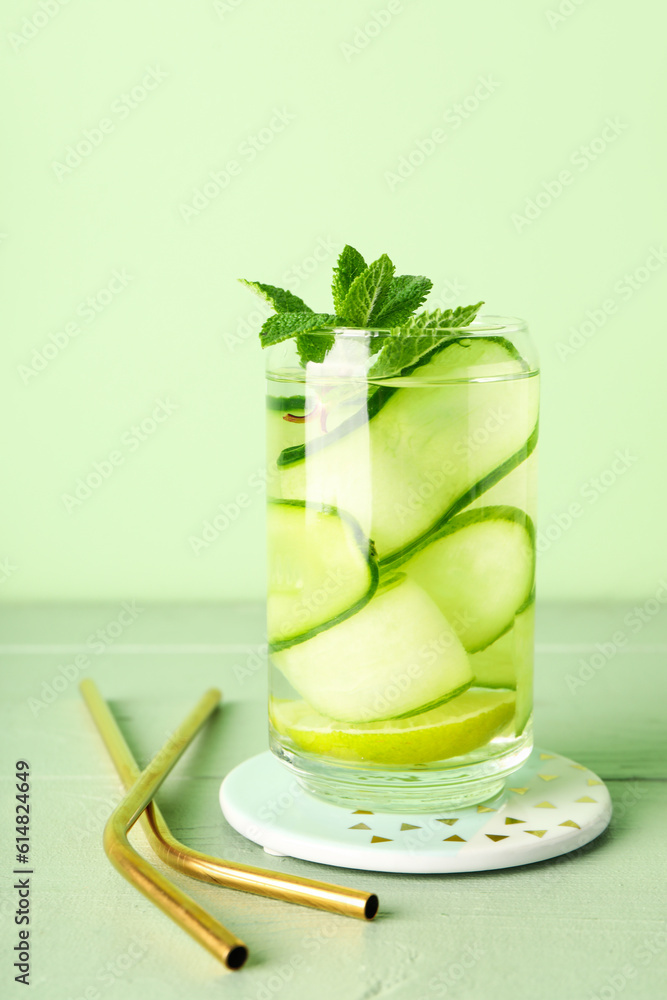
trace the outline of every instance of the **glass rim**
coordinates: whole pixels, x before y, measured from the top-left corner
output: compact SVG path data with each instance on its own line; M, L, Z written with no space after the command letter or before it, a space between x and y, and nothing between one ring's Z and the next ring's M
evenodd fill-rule
M470 337L491 334L501 336L511 333L528 333L528 323L520 317L513 317L490 315L483 315L468 326L448 326L432 327L423 330L399 326L391 328L385 327L348 327L343 324L331 327L308 330L306 336L315 336L328 337L332 335L353 339L369 335L392 335L392 330L404 330L406 336L420 336L437 335L441 333L449 333L456 334L462 337Z

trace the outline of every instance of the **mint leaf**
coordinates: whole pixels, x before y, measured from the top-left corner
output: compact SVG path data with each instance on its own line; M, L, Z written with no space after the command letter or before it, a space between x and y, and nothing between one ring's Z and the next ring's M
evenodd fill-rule
M297 335L296 339L296 343L301 363L305 368L308 362L315 363L322 363L325 359L335 340L335 336L333 333L326 335L321 331L316 334L302 333Z
M295 295L291 292L271 285L255 281L251 281L244 279L238 279L244 284L260 295L273 306L277 313L292 312L312 312L312 310L304 303L302 299Z
M377 326L395 327L406 322L414 312L424 301L432 287L432 282L424 276L401 275L393 277L387 294L380 310L377 314L374 321Z
M458 307L454 310L437 310L426 312L411 318L400 328L392 330L390 335L384 339L383 347L369 373L370 378L392 377L413 369L426 360L453 336L452 329L468 326L474 319L484 302L465 307Z
M370 325L373 320L375 312L381 308L391 285L394 269L394 265L385 253L380 258L372 263L354 279L346 295L343 303L339 311L341 315L349 325L362 328Z
M404 330L411 334L416 331L425 331L429 330L436 331L467 326L473 321L484 302L481 301L473 305L445 310L437 309L429 312L425 312L411 318L404 326Z
M260 339L263 349L309 331L335 326L338 321L336 316L329 314L318 314L311 311L303 311L301 312L281 312L271 316L265 321L260 332ZM312 341L318 338L311 338Z
M334 269L333 274L332 292L334 307L337 312L341 313L344 300L354 279L364 271L367 266L361 254L351 246L346 244L339 256L337 265Z

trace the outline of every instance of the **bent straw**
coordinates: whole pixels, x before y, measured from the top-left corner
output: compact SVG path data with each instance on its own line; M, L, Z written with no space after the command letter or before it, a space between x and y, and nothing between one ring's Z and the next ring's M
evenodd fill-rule
M223 926L211 915L154 869L129 843L128 833L196 734L218 704L221 696L219 691L211 689L200 700L194 709L134 782L123 800L111 815L104 830L104 848L111 862L128 881L168 915L229 969L239 969L249 956L245 944ZM89 685L85 681L81 685L82 690Z
M347 916L369 920L375 916L379 905L377 895L330 884L235 863L207 855L189 848L174 837L157 805L151 801L141 818L148 839L156 853L166 864L196 879L247 892L328 911ZM124 785L129 788L137 779L139 771L133 756L107 704L92 680L86 679L80 685L81 692Z

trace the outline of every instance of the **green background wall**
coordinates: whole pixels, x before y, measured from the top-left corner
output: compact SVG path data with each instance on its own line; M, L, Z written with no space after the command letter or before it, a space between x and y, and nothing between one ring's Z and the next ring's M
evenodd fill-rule
M637 600L654 594L667 571L664 456L667 347L661 310L667 275L667 211L665 203L664 50L667 15L656 2L507 0L450 4L434 0L316 3L311 0L171 3L22 0L2 12L3 93L9 94L0 243L4 316L1 600L209 600L262 597L264 575L261 489L263 360L255 336L260 318L251 294L233 280L239 275L282 283L314 302L327 303L330 270L339 247L349 240L371 259L387 249L400 270L432 276L435 299L487 300L487 311L524 315L531 323L543 364L540 597ZM196 556L190 543L221 505L231 514L230 526ZM110 475L78 505L66 500L97 463Z

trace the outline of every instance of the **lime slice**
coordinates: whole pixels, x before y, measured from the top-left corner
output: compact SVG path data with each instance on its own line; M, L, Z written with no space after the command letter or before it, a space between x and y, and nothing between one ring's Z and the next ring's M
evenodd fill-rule
M442 706L409 718L361 724L343 724L318 713L305 702L273 699L270 710L271 719L276 729L305 751L351 761L360 761L391 765L412 765L449 758L467 753L485 744L502 730L512 720L515 706L515 692L473 688Z

